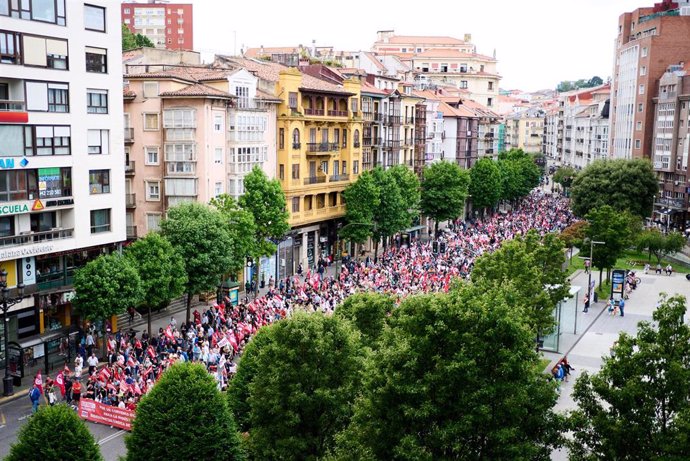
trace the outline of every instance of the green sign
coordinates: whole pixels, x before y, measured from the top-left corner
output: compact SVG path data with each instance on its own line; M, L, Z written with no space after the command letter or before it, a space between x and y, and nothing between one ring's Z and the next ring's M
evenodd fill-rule
M12 215L17 214L24 213L28 213L30 210L30 202L22 202L18 203L9 203L0 205L0 216Z

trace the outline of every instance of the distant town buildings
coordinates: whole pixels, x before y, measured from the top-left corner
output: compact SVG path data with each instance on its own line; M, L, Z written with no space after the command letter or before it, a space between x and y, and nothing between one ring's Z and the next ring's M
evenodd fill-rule
M163 48L173 50L194 50L193 33L193 5L184 3L171 3L154 0L149 0L145 2L125 2L120 5L122 22L134 33L139 33L149 38L157 48Z

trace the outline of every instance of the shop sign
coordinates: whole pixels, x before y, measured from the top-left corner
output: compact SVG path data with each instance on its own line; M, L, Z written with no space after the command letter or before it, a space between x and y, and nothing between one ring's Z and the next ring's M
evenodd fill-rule
M26 158L22 158L18 163L16 158L8 157L4 158L0 157L0 169L13 169L19 166L23 168L27 166L29 162Z
M23 281L24 285L28 286L36 284L36 272L35 257L26 257L21 260L23 275Z
M24 201L20 202L13 202L0 205L0 216L7 216L17 214L26 213L30 212L33 205L33 201Z

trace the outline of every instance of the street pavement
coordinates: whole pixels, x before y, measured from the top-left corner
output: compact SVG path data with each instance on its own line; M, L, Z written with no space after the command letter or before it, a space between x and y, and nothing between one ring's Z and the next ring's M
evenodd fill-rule
M624 317L616 316L611 316L602 308L603 304L599 303L596 309L590 309L589 315L595 318L570 348L564 350L571 365L574 369L569 381L561 384L560 395L555 410L562 413L577 408L572 396L573 387L578 375L585 371L591 374L599 370L603 362L602 357L609 355L611 348L621 332L625 332L632 335L636 334L638 323L642 321L652 321L652 316L660 294L665 293L669 295L681 294L690 300L690 282L686 280L684 274L675 274L671 276L650 274L645 275L641 271L636 274L641 278L641 283L626 302ZM558 450L552 454L552 461L566 461L568 458L566 450ZM686 321L690 321L690 316L686 316Z

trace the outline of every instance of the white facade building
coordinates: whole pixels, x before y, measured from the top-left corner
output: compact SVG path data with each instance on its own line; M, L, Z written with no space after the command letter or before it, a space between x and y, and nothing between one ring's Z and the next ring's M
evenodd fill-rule
M22 2L23 10L14 1L0 0L0 43L4 44L0 56L0 207L0 264L8 273L8 287L23 283L32 295L11 309L19 314L21 320L11 317L9 323L10 340L41 333L43 328L56 330L69 324L71 281L74 270L99 254L112 250L115 243L125 240L125 169L122 90L121 38L119 5L103 0L84 2L69 0L38 2Z

